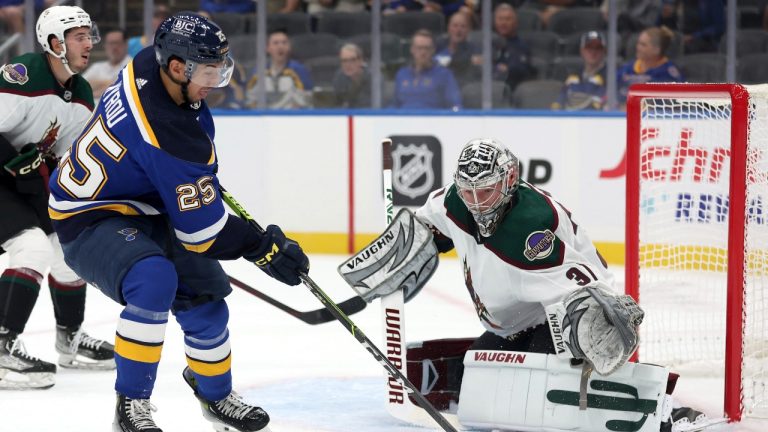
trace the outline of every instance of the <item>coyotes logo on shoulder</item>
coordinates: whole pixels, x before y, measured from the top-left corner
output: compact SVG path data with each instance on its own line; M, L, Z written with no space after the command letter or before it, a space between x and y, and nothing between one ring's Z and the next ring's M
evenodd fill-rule
M7 82L22 85L26 84L29 80L28 71L26 65L19 63L14 64L7 64L2 67L2 76Z

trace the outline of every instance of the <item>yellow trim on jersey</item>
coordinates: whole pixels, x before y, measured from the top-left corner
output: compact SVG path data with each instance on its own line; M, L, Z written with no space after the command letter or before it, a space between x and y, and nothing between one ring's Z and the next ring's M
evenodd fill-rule
M187 363L192 371L203 376L216 376L223 375L231 369L231 354L220 362L210 363L198 361L187 356Z
M216 161L216 157L215 148L213 145L213 143L211 143L211 157L209 158L208 165L212 165Z
M95 210L108 210L117 212L124 215L135 216L141 214L131 206L123 204L105 204L107 205L96 206L71 212L60 212L49 207L48 212L51 219L56 220L62 220L84 212Z
M138 126L146 131L146 135L150 140L150 144L157 148L161 147L145 114L139 96L134 77L133 61L131 61L126 68L129 80L128 85L131 94L126 96L132 98L136 111L133 113L138 115L141 124L136 123Z
M198 253L202 253L208 250L216 240L215 238L200 244L190 244L182 242L183 247L190 251Z
M160 361L162 349L162 345L154 346L148 346L126 340L117 335L116 335L114 352L117 354L127 359L134 361L146 363L156 363Z

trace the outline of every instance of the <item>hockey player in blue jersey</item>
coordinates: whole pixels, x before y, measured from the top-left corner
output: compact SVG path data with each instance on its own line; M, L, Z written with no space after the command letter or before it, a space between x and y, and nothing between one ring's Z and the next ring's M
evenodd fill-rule
M78 274L125 307L120 315L115 342L117 403L113 430L124 432L160 432L152 417L150 400L170 311L182 327L188 366L182 374L202 404L204 417L227 430L250 431L267 430L269 416L260 408L247 404L232 391L230 343L227 330L228 310L224 299L231 291L227 277L217 260L243 257L257 263L267 274L289 285L300 284L299 273L308 271L308 259L296 242L287 239L279 227L271 224L262 235L238 218L227 213L219 193L213 119L204 100L211 88L227 86L233 67L226 36L216 24L192 12L181 12L163 21L155 35L154 46L143 49L121 73L116 83L106 90L94 114L52 176L49 211L62 244L66 261Z

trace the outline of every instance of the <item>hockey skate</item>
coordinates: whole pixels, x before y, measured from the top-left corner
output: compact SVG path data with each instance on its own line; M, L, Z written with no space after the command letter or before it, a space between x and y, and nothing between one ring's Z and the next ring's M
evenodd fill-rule
M194 391L196 396L200 402L204 417L213 423L214 429L219 432L253 432L257 431L266 432L271 432L268 427L269 417L267 413L261 408L250 405L243 401L239 395L233 391L226 398L219 401L210 401L203 398L197 393L197 382L188 366L183 372L183 378Z
M67 368L91 370L111 370L116 368L114 357L114 346L108 342L97 339L90 336L79 328L72 328L62 327L57 325L56 338L56 350L59 354L58 364L62 367Z
M157 426L152 418L152 412L157 410L155 406L150 403L148 399L132 399L117 393L117 400L115 416L113 423L113 432L163 432Z
M23 343L16 334L0 328L0 389L24 390L29 389L46 389L52 387L55 383L56 365L31 356L27 353Z
M709 418L706 414L687 407L682 407L678 408L673 408L669 420L662 423L660 430L662 432L696 432L704 430L712 426L726 422L727 418Z

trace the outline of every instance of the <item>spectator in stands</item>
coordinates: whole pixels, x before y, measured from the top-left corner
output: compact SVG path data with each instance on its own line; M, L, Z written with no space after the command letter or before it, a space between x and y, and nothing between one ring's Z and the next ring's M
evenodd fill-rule
M494 12L494 29L500 40L494 42L494 79L505 81L510 91L515 89L518 84L534 75L534 70L530 63L530 47L518 37L518 21L515 9L509 4L503 3L498 5Z
M314 16L326 12L363 12L366 8L366 4L365 0L304 0L307 5L307 13L308 13Z
M25 8L24 4L24 0L0 0L0 21L4 22L9 34L23 33L24 13ZM39 12L53 5L56 0L35 0L35 11ZM21 55L23 49L21 44L17 44L16 54Z
M702 52L712 52L717 51L719 42L725 31L725 5L723 0L662 0L662 7L659 25L664 26L683 34L684 48L686 54Z
M351 43L347 43L342 46L339 53L340 64L340 68L336 73L333 79L333 84L336 106L343 108L371 108L371 77L365 63L362 49L358 45Z
M254 0L200 0L199 10L205 12L210 16L212 14L225 12L238 13L254 13L256 4Z
M530 6L540 10L539 17L545 28L547 26L551 17L558 12L564 9L572 7L596 7L600 4L598 0L536 0L529 2Z
M660 0L615 0L615 5L618 17L617 27L619 32L623 34L632 33L636 33L646 28L656 25L661 12L660 4ZM600 8L606 21L608 21L608 10L609 0L603 0L602 4Z
M382 13L386 14L390 14L399 13L416 10L422 10L424 4L416 0L382 0ZM367 0L370 8L372 3L371 0Z
M412 57L412 63L399 69L395 77L395 84L394 97L391 105L396 108L429 109L451 109L458 110L461 106L461 94L455 78L450 70L434 62L435 47L432 33L423 29L417 31L412 38L410 50Z
M22 33L24 29L23 27L24 5L24 0L0 0L0 21L4 22L9 33Z
M271 32L268 37L266 50L269 57L266 67L266 75L265 83L267 95L267 108L278 109L308 108L312 106L311 92L314 86L310 73L306 67L297 61L290 59L291 51L291 45L289 37L284 29L279 29ZM247 108L266 108L258 106L257 93L257 85L259 78L255 70L253 76L249 79L246 87L245 104Z
M230 109L242 109L245 101L245 85L247 81L247 73L241 62L235 61L232 76L228 85L224 87L211 89L205 100L209 108Z
M451 17L457 13L465 14L470 20L474 18L475 14L474 8L477 3L473 0L426 0L423 7L423 11L430 12L441 13L447 18Z
M128 54L132 57L136 56L141 49L152 44L153 40L149 40L143 35L135 36L128 39ZM171 15L169 8L165 5L159 4L160 5L155 5L153 14L152 23L153 33L162 22Z
M301 0L267 0L267 14L282 13L287 13L301 11Z
M93 93L94 100L98 100L106 89L116 80L119 73L123 68L132 58L127 53L127 41L124 30L120 29L113 29L107 31L104 36L104 47L107 60L93 63L83 74L83 77L90 83Z
M482 60L480 44L473 44L467 39L472 28L471 21L471 17L461 12L457 12L452 15L448 24L447 34L438 40L435 59L438 63L450 69L459 83L464 83L474 79L477 75L478 68Z
M474 19L475 15L475 8L478 3L474 0L382 0L382 12L386 14L418 10L419 11L441 13L447 18L458 12L467 14L470 18ZM368 0L369 7L372 2Z
M602 33L595 31L591 31L583 34L580 39L580 53L585 65L579 74L572 74L567 77L557 102L553 104L552 109L579 110L603 110L606 100L606 40Z
M667 58L666 53L674 36L673 32L668 27L652 27L640 32L636 46L636 59L628 62L619 68L617 81L619 90L619 100L625 103L630 85L636 83L661 82L681 82L685 79L676 65Z

